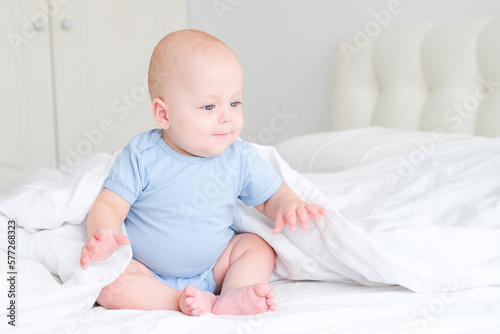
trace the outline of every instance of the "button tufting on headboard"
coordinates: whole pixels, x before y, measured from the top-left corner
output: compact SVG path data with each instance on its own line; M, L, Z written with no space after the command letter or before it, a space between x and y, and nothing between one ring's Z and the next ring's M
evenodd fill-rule
M346 46L356 46L355 34L345 38L339 49L335 61L334 86L332 106L332 130L338 130L373 125L377 125L408 130L432 130L490 136L500 136L500 42L500 18L489 17L452 21L420 23L388 27L371 40L369 44L359 48L357 53L346 53Z

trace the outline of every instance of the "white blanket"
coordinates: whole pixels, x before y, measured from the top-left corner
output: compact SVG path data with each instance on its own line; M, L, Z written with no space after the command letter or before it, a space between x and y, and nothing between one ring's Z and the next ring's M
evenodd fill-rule
M418 155L413 151L338 173L301 175L290 169L270 147L254 146L259 153L281 174L286 184L304 199L324 206L329 213L320 223L312 223L307 231L299 230L293 233L286 229L279 236L271 233L273 222L262 216L254 209L239 204L234 214L235 225L239 230L257 233L273 246L278 255L274 278L303 279L359 283L366 285L400 285L418 292L454 291L500 284L500 138L489 139L475 138L467 141L439 144L431 153ZM80 251L86 240L85 216L101 188L114 157L102 154L87 158L82 165L65 173L47 169L30 176L27 184L18 187L0 200L0 247L5 258L1 263L3 269L6 263L7 220L15 220L18 225L17 236L18 326L88 314L101 288L113 281L124 270L131 258L131 247L123 247L110 259L101 263L93 262L85 272L79 268Z

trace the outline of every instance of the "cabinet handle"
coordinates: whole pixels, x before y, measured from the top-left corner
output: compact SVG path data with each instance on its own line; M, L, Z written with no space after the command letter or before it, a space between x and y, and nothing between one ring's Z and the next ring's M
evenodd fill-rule
M73 21L70 19L63 19L61 23L61 27L65 30L71 30L74 26Z
M45 21L43 19L39 18L33 24L35 30L40 32L40 31L44 30L45 26Z

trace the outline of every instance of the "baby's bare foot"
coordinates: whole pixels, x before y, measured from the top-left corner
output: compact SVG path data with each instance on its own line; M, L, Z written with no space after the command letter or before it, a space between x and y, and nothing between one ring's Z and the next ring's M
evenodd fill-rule
M261 313L268 311L272 311L276 309L276 305L273 292L267 284L260 283L225 292L219 296L218 300L215 303L212 308L212 313L217 314L222 314L251 315Z
M210 292L197 289L197 288L189 284L182 292L179 301L179 305L182 312L187 315L194 316L198 316L212 311L212 307L217 300L216 296Z

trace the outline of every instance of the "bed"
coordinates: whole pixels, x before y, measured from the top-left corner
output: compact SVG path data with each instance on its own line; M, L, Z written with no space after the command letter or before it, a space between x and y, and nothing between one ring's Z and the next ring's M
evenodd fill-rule
M2 278L3 310L15 302L14 318L9 307L0 325L8 333L402 333L498 333L500 329L500 117L500 45L496 42L500 33L500 19L494 17L387 27L366 44L356 35L348 36L340 45L335 61L335 84L332 103L332 131L291 138L274 147L254 145L255 150L281 174L285 182L303 198L323 205L329 214L306 231L285 232L276 236L271 233L272 222L262 217L253 209L239 205L234 215L235 226L240 230L258 233L274 247L278 256L271 284L276 295L278 307L276 311L252 316L214 316L188 317L173 311L106 310L94 304L100 289L111 282L124 270L131 258L131 247L122 247L110 260L95 263L83 272L78 263L80 250L86 240L85 218L106 177L116 155L98 154L85 159L79 166L62 170L42 169L25 176L0 197L0 246L7 279ZM15 267L7 268L10 237L15 221ZM10 289L16 293L16 297L8 296ZM15 318L15 328L7 323Z

